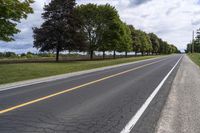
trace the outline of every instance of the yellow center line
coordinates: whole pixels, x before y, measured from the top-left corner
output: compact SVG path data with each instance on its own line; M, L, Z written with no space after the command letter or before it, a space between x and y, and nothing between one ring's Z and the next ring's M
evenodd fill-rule
M103 81L107 79L109 79L123 74L136 70L150 65L155 64L162 61L166 60L166 58L164 59L150 63L134 68L121 72L119 72L119 73L108 76L105 77L100 79L89 82L78 86L67 89L56 93L45 96L37 99L26 102L12 107L5 109L1 110L0 113L1 114L2 114L18 109L22 107L27 106L31 104L37 103L37 102L45 100L59 95L73 91L79 89L83 87L90 86L88 85L94 84L98 82Z

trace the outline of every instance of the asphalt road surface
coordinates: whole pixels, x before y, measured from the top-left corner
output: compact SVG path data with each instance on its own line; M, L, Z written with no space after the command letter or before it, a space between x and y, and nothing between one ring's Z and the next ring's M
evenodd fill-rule
M0 91L0 133L32 133L36 132L47 133L117 133L124 132L122 131L142 106L173 67L175 68L164 83L149 105L141 115L130 131L132 133L153 133L160 115L161 111L169 92L171 84L179 66L178 61L181 59L182 55L173 55L171 56L167 56L160 58L140 62L133 64L91 73L46 83L42 83L8 90ZM174 67L177 63L178 65Z

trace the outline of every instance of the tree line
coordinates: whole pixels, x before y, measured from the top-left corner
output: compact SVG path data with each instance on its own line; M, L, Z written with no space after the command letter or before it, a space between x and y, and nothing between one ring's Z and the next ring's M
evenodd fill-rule
M187 53L200 53L200 29L198 29L196 33L196 37L195 37L193 41L192 39L192 42L188 44L187 43L187 47L185 51Z
M56 59L58 62L60 52L67 51L86 52L90 55L90 59L92 59L96 51L102 52L103 58L105 58L106 52L113 52L113 58L117 57L116 56L116 52L124 52L125 56L127 56L129 52L135 52L135 56L140 53L143 55L158 54L169 54L179 52L177 48L173 45L166 42L153 33L147 33L141 30L135 29L133 25L128 25L121 20L117 10L112 6L108 4L104 5L89 4L83 5L76 5L75 0L52 0L49 4L44 6L44 12L42 13L42 17L44 21L40 27L34 27L33 29L34 47L40 50L40 52L56 52ZM26 18L28 13L32 13L33 12L29 5L34 1L28 0L20 5L22 11L17 14L11 13L10 19L5 18L6 22L12 23L9 33L1 32L0 35L0 40L9 41L13 40L13 34L17 33L19 30L15 28L16 25L14 21L19 21L20 18ZM0 28L5 27L6 26L1 26ZM8 21L11 19L12 21ZM12 5L11 3L8 4Z
M17 59L30 58L45 57L55 57L55 54L51 53L43 53L45 52L39 53L34 53L30 52L18 54L14 53L16 52L11 52L7 51L9 52L0 52L0 59L10 58L11 59L15 59L19 58Z

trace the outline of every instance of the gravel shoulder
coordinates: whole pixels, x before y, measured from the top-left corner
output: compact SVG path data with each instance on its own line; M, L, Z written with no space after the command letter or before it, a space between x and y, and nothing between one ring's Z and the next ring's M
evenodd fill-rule
M185 55L182 61L179 69L172 85L172 87L165 106L163 110L157 126L156 133L199 133L200 129L200 110L199 112L200 106L200 69L196 64L191 61L187 55Z

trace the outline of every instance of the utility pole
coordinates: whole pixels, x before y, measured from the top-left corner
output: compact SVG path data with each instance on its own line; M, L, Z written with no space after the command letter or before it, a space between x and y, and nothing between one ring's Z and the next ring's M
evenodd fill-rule
M194 53L194 31L193 29L192 38L192 47L191 45L192 48L192 52L190 53Z

